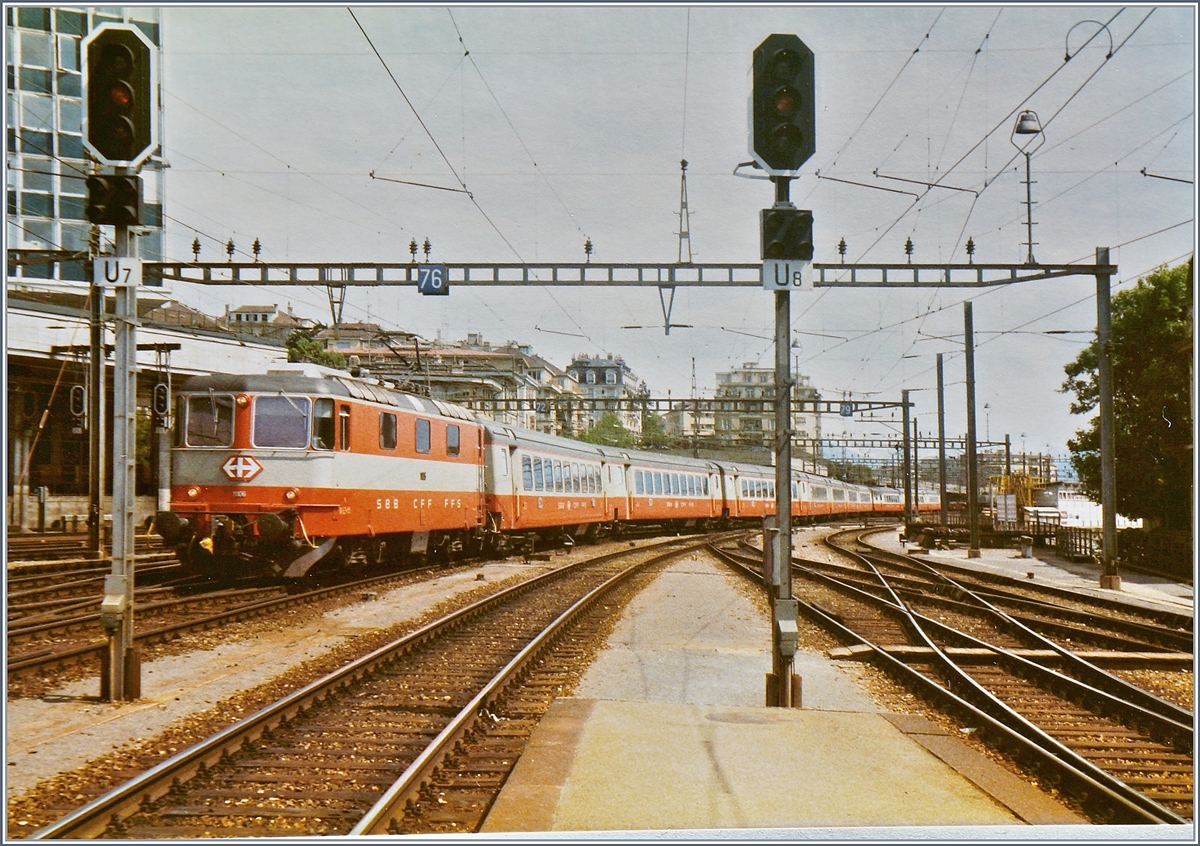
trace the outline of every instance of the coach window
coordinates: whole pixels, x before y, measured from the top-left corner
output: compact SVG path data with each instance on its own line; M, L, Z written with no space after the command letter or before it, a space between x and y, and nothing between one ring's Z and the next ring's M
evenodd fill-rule
M645 492L643 476L641 471L635 471L635 494L642 494Z
M655 472L653 475L654 481L655 495L663 495L663 480L661 472Z
M533 490L533 471L531 458L527 456L522 458L522 477L524 490L529 491Z
M333 450L335 428L334 419L334 400L330 398L318 398L314 403L312 448L322 450Z
M310 426L309 415L311 406L308 397L260 396L255 399L254 412L253 443L257 447L304 448L308 445Z
M397 419L395 414L386 412L380 412L380 447L383 449L394 450L397 446Z
M339 448L342 450L349 450L350 446L350 410L348 405L341 405L339 408Z
M430 421L426 419L417 418L415 428L415 449L417 453L428 454L431 448Z
M459 426L455 425L448 425L446 435L446 451L447 455L456 456L460 454L460 435Z
M539 491L543 490L543 477L542 460L539 458L533 458L533 477L535 490Z
M234 404L232 395L220 395L211 394L207 396L199 395L187 397L186 442L188 446L231 446L233 441L233 410Z
M560 461L555 461L553 465L554 479L554 490L557 492L563 492L563 480L562 465Z

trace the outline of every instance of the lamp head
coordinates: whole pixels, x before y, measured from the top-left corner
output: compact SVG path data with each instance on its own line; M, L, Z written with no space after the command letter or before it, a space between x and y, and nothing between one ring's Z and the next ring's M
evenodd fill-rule
M1031 110L1025 110L1020 113L1014 132L1020 135L1035 135L1043 131L1036 113Z

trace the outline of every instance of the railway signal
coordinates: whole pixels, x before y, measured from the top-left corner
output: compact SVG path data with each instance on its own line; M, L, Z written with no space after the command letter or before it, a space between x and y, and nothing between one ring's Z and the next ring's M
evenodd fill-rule
M138 168L158 145L158 126L155 93L157 85L156 48L137 27L121 24L104 24L83 40L82 49L84 93L83 138L85 146L103 165Z
M753 53L753 85L750 114L751 153L758 164L770 174L777 175L798 170L815 152L815 89L813 53L795 34L771 34Z
M86 179L88 197L85 212L88 219L93 223L120 226L129 226L138 225L140 221L140 177L127 175L91 176Z
M761 257L766 260L775 259L783 259L809 261L813 260L813 216L810 210L791 208L774 208L761 210Z

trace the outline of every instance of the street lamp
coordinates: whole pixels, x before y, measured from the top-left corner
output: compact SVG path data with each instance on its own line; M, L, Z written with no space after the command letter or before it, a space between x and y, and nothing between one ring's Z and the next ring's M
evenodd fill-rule
M1030 165L1030 156L1044 144L1045 138L1038 116L1031 110L1024 110L1019 115L1009 141L1025 156L1026 172L1027 242L1028 251L1026 264L1035 265L1032 249L1032 211ZM1023 137L1018 141L1018 135Z
M985 440L990 441L990 403L985 403L984 407L985 413Z

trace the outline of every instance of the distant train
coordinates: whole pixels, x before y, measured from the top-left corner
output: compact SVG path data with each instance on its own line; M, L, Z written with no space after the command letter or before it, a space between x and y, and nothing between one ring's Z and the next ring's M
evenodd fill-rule
M658 524L668 530L705 528L757 520L775 510L774 468L593 445L485 420L461 407L402 392L314 364L277 365L263 374L194 376L178 391L170 510L156 514L155 530L189 568L212 575L257 574L299 578L318 566L344 568L421 556L443 556L466 549L501 554L531 542L554 543L613 535L630 525ZM880 512L901 514L903 494L794 471L791 484L792 513L797 521ZM936 497L924 491L918 500L921 510L937 509Z

